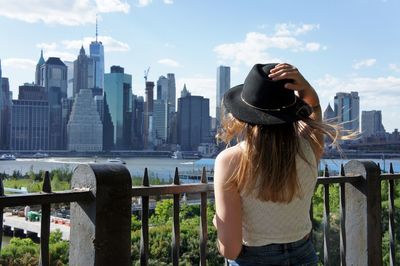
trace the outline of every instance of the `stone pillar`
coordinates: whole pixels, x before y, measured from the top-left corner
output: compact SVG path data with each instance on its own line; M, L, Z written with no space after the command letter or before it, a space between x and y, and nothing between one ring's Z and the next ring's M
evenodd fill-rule
M346 206L345 211L346 219L345 223L346 231L346 265L361 265L378 266L382 265L382 252L381 248L382 244L381 221L381 191L380 170L374 162L368 161L362 161L352 160L344 166L346 176L362 176L360 181L352 183L346 183L345 188L345 194Z
M122 265L131 265L131 259L130 249L131 243L130 239L131 213L131 192L132 186L130 173L124 166L111 164L92 164L88 165L80 165L75 168L71 183L72 189L78 189L89 188L94 196L93 200L89 202L81 202L71 203L71 219L69 263L71 266L92 265Z

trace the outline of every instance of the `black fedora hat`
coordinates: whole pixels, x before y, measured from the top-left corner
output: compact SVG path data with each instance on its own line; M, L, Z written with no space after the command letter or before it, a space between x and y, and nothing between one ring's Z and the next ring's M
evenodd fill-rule
M238 85L230 89L224 94L223 101L226 111L232 113L233 116L239 120L250 124L265 125L274 125L294 122L306 117L310 116L312 112L312 108L297 96L293 90L286 89L283 85L293 81L288 79L274 81L268 77L270 71L278 64L275 63L271 64L255 64L245 79L244 84Z

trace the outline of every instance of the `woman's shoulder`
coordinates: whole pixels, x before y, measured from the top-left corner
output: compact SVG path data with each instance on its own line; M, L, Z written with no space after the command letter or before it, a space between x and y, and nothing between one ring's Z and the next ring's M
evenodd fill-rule
M221 152L219 154L216 158L215 163L215 172L214 176L215 180L220 178L225 179L231 176L236 170L240 162L241 155L243 151L243 145L239 143L239 144L236 145L225 149Z
M235 161L240 159L240 155L242 154L243 150L243 143L239 143L231 147L229 147L220 152L216 158L216 163L228 162L233 160Z

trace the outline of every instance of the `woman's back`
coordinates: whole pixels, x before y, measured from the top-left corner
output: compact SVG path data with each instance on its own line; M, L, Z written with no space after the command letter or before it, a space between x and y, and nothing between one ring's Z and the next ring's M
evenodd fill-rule
M308 141L304 139L300 139L300 149L305 157L304 159L299 155L296 156L296 166L300 190L300 197L296 197L289 203L265 201L258 199L255 193L247 195L241 192L242 206L242 213L243 244L250 246L260 246L275 243L286 243L295 241L303 237L309 233L312 227L309 215L309 209L316 181L317 171L317 165L314 153Z

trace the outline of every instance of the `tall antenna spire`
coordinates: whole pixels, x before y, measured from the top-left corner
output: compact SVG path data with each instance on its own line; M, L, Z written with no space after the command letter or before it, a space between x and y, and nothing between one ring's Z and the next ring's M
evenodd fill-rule
M98 16L96 13L96 42L98 42Z

